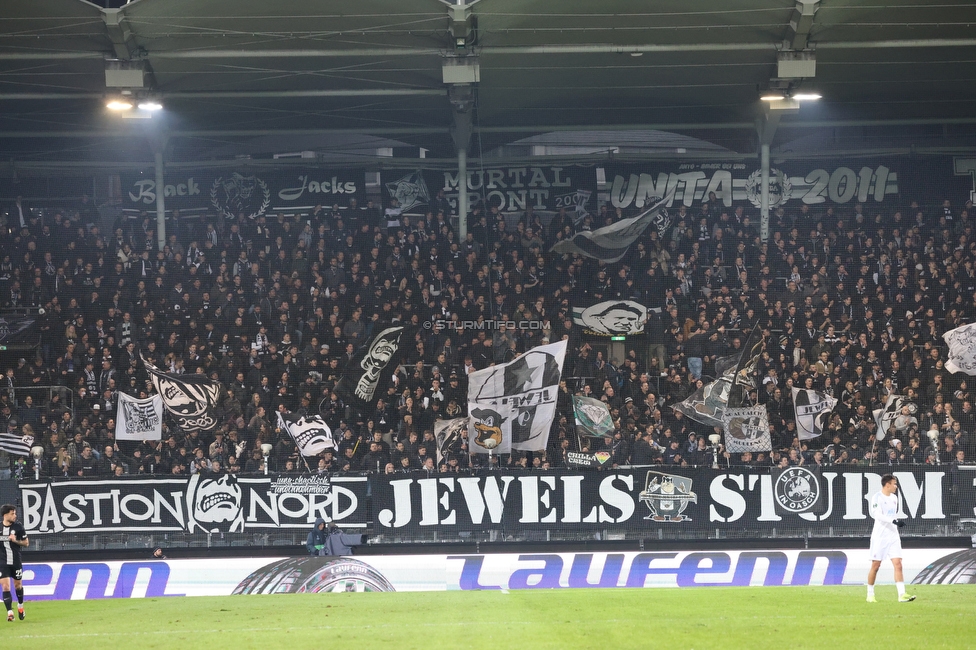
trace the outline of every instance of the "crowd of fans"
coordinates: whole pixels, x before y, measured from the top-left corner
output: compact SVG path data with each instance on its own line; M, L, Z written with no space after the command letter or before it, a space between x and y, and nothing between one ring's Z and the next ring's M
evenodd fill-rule
M317 208L307 215L171 220L165 249L157 250L156 222L148 216L118 219L110 233L98 231L98 214L90 204L59 210L8 209L0 243L0 302L5 309L27 309L38 318L41 340L36 355L6 369L0 392L0 429L33 434L45 451L38 470L49 476L264 472L263 443L272 443L271 472L404 471L450 472L491 463L530 468L565 467L570 450L611 451L613 464L712 464L711 429L671 409L715 376L715 360L740 351L752 327L759 324L766 342L751 398L768 407L773 452L720 456L723 463L761 465L964 462L973 452L976 418L967 378L947 373L942 333L976 318L976 253L970 202L921 207L914 203L867 212L863 205L779 207L771 216L769 241L760 241L757 214L749 205L727 209L716 200L672 209L673 222L663 235L650 227L617 264L548 252L555 241L632 215L602 205L595 215L507 213L480 206L470 215L466 239L457 238L449 205L440 192L425 215L405 216L395 204ZM548 450L502 456L469 455L464 439L438 459L433 422L466 414L466 376L475 369L510 360L530 347L565 338L570 344ZM189 435L166 425L161 442L116 442L114 432L118 393L144 397L152 392L140 354L170 373L203 373L222 382L218 429ZM407 322L417 327L402 366L374 412L362 416L342 403L332 389L355 350L384 324ZM572 320L572 309L611 299L633 299L653 308L643 335L627 337L624 359L608 359L606 340L588 336ZM276 410L322 414L341 440L337 451L303 459L288 436L277 429ZM790 387L815 388L839 399L824 436L801 443L797 437ZM576 391L607 401L618 426L605 440L576 437L570 396ZM907 396L913 407L894 434L876 445L873 413L893 391ZM493 320L517 323L512 329L423 328L424 322ZM23 388L55 385L72 392L71 400L36 396ZM25 459L0 453L0 472L25 472ZM925 435L938 430L937 448Z

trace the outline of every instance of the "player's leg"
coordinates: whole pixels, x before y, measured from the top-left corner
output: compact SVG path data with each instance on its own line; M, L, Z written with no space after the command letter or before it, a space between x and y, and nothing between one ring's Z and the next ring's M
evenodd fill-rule
M870 569L869 569L867 589L867 602L876 602L874 588L877 575L881 565L881 560L872 560Z
M24 620L25 618L24 601L24 591L22 581L22 568L17 568L13 579L15 592L18 604L17 610L19 619Z
M11 586L12 578L10 574L9 567L5 567L4 571L0 575L0 583L2 583L3 595L3 602L7 612L7 621L10 622L14 620L14 616L12 606Z
M899 602L910 602L915 599L915 596L906 594L904 581L902 561L901 557L891 558L894 569L895 580L898 593L898 598Z

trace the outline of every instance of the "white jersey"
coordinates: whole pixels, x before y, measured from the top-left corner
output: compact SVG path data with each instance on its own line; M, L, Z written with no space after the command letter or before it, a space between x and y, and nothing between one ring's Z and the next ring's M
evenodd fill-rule
M882 492L877 492L872 496L870 504L870 515L875 519L871 538L899 538L898 528L893 522L898 517L900 501L896 494L887 496Z

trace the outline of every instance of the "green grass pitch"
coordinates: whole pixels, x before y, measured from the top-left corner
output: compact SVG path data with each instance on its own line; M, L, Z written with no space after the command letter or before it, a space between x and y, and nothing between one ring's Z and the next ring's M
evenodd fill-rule
M45 602L27 602L27 621L2 622L4 647L21 649L36 648L204 648L208 650L256 648L506 648L738 648L890 648L894 650L976 647L976 586L909 586L909 592L919 594L915 603L897 603L894 585L877 588L878 604L866 604L864 587L812 587L664 589L619 589L405 593L358 593Z

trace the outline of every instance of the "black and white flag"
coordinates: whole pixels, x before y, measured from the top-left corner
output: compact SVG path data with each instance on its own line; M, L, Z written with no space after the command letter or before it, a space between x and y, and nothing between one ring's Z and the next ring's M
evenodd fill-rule
M116 428L116 439L130 441L161 440L163 407L162 397L158 394L146 399L138 399L123 393L119 392Z
M583 327L586 333L607 336L623 336L640 334L644 333L644 326L647 319L648 309L642 304L629 300L608 300L585 308L579 307L573 308L573 322Z
M293 413L279 411L277 415L280 428L288 433L293 439L301 454L308 457L316 456L326 450L338 450L338 444L331 429L320 415L301 415Z
M674 405L672 409L681 413L690 419L711 427L724 427L724 415L728 405L728 400L735 369L733 367L714 381L704 385L683 401Z
M578 232L570 238L556 243L551 250L559 253L583 255L609 263L616 262L623 258L631 244L642 234L647 227L658 220L664 208L671 200L671 194L635 217L627 218L596 230Z
M792 393L798 436L800 441L813 439L822 435L829 421L830 415L839 400L835 398L814 390L793 388Z
M772 445L766 408L762 405L742 408L726 408L724 412L725 447L728 452L733 453L771 451Z
M210 379L203 375L178 375L162 372L152 364L143 360L153 385L161 397L166 411L175 418L180 429L185 432L210 430L218 424L214 409L221 389L219 382Z
M942 335L949 348L949 357L945 364L945 368L954 374L961 372L968 375L976 375L976 324L967 324L949 331Z
M750 333L745 343L733 376L732 383L727 401L729 407L739 407L746 405L749 391L756 388L755 374L766 345L761 329L756 325Z
M493 366L471 373L468 377L469 446L472 453L509 453L513 450L532 451L543 451L548 444L549 430L555 417L559 382L566 354L567 342L563 340L552 344L535 347L511 362Z
M377 399L385 395L387 387L402 355L402 347L408 340L405 334L407 328L403 326L394 326L382 330L353 356L336 385L335 392L348 404L355 407L363 413L370 413L375 407Z
M31 448L34 446L34 436L15 433L6 433L0 433L0 450L7 452L8 454L24 456L30 455Z
M455 454L460 453L463 434L468 428L468 417L445 420L437 420L434 424L434 435L437 445L437 462L439 466L448 454Z
M918 425L917 414L917 405L902 395L893 393L887 397L884 407L873 410L873 416L877 425L877 430L875 436L877 441L883 441L888 434L908 429L913 424Z

